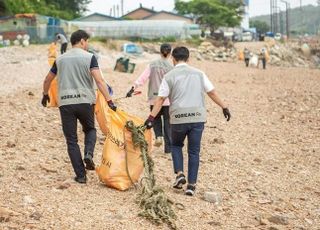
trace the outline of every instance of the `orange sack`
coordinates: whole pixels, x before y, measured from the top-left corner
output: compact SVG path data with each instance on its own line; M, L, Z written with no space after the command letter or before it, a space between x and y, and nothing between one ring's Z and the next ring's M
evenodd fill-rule
M135 125L143 124L143 120L135 116L128 114L120 109L115 112L109 108L102 94L99 91L98 94L95 108L96 118L102 131L106 137L103 150L101 164L96 169L99 179L109 187L115 188L119 190L126 190L132 186L132 182L134 183L138 181L143 171L143 163L141 156L140 148L134 148L131 137L131 132L126 130L125 125L127 121L132 120ZM148 143L150 154L152 139L152 134L150 130L145 130L145 137ZM130 178L128 175L129 172Z
M50 86L48 93L50 100L50 101L47 106L48 107L58 107L58 93L57 78L55 77L51 83ZM54 60L55 62L57 56L56 45L53 41L49 46L48 51L48 62L50 67L54 64Z

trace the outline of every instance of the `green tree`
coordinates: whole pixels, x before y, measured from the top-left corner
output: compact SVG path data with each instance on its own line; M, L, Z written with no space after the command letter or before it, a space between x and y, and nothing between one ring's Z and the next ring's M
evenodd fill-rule
M239 26L242 19L243 11L243 0L193 0L186 2L179 0L175 0L175 9L179 13L184 15L188 14L194 17L198 23L206 27L210 28L212 32L221 26L232 27Z
M252 20L251 22L251 19L249 23L251 28L256 28L257 32L261 33L265 33L269 31L270 31L270 27L266 22L257 20Z
M4 2L4 8L3 12L6 12L6 14L29 13L35 13L50 16L58 17L63 19L70 20L82 16L87 9L87 5L92 1L90 0L43 0L0 0ZM0 13L1 11L1 3L0 6Z

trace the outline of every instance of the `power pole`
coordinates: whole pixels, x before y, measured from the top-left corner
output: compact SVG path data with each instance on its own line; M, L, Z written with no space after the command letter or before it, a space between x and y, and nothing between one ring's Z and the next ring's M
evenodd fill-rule
M287 39L289 39L290 33L290 28L289 30L290 25L289 16L289 7L290 7L288 2L283 0L280 1L284 3L285 3L286 7L286 31Z
M124 0L121 0L121 16L125 15L124 14Z
M272 33L274 29L273 26L273 0L270 0L270 27Z
M117 3L116 7L117 11L117 16L119 19L119 5Z

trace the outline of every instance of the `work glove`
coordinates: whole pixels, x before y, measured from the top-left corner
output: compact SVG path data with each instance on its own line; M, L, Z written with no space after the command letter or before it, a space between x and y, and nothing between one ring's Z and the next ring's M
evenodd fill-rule
M223 108L223 112L224 116L227 120L228 122L230 120L231 116L230 112L228 108Z
M132 95L134 92L134 86L132 86L132 87L128 92L126 95L126 97L132 97Z
M47 103L51 102L50 101L49 95L47 94L43 94L43 97L41 103L43 106L43 107L47 107Z
M108 101L107 102L107 103L109 107L110 108L114 111L116 112L117 107L116 106L113 102L114 101L110 100Z
M153 123L155 118L151 115L149 115L149 116L145 122L144 125L145 125L147 129L151 129L153 127Z

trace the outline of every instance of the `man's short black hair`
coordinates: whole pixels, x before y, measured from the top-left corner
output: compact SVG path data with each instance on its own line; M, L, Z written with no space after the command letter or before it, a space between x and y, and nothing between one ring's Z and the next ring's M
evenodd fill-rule
M177 47L173 50L172 54L173 58L177 61L187 61L189 58L189 52L188 48L181 46L182 47Z
M170 54L172 49L170 44L165 43L161 45L160 50L161 54L165 57L166 57Z
M71 44L74 45L80 42L82 38L83 39L86 40L90 38L90 36L86 31L82 30L78 30L74 32L73 32L71 36Z

